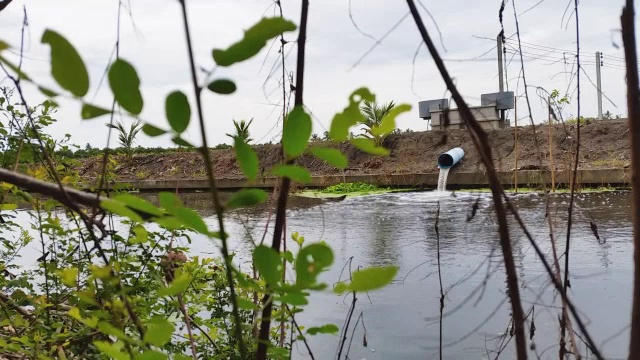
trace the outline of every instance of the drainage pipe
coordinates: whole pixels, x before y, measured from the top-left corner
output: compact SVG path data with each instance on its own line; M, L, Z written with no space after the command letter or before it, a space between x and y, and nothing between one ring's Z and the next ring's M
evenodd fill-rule
M438 167L441 169L447 169L452 167L458 163L464 156L464 151L461 147L456 147L440 155L437 160Z

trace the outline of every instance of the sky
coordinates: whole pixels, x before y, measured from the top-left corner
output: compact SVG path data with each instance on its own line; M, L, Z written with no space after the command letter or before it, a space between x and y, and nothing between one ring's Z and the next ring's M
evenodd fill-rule
M416 56L421 40L405 1L359 0L311 0L306 55L304 102L313 119L313 133L321 134L329 128L333 116L347 105L349 93L366 85L380 101L412 104L412 110L396 119L399 129L428 130L427 122L418 117L418 101L450 97L432 59L423 45ZM12 45L14 54L7 56L17 61L25 8L28 20L24 41L24 72L53 89L60 89L50 75L49 47L39 42L46 28L62 33L78 50L89 70L91 87L87 99L106 108L110 108L112 96L106 80L100 81L113 55L118 29L118 0L68 0L53 2L46 0L15 0L0 13L0 39ZM547 121L544 101L538 96L537 85L549 91L556 89L570 97L571 103L565 109L563 116L576 116L577 98L575 71L576 36L575 17L571 9L565 13L566 6L574 0L509 0L504 11L504 30L507 37L507 88L516 92L519 124L529 124L521 72L513 4L517 9L524 60L524 73L527 80L533 120L537 123ZM186 92L195 107L180 6L178 0L123 0L120 22L120 57L134 64L140 77L144 103L141 119L167 129L164 107L165 96L175 90ZM460 91L469 105L480 105L480 94L498 91L498 66L495 39L501 28L498 17L501 0L422 0L423 19ZM233 120L252 119L251 134L257 143L279 141L282 122L282 87L279 44L270 44L253 59L224 68L217 67L210 79L230 78L239 86L235 94L223 96L206 91L202 95L208 144L231 143L226 134L233 132ZM609 100L603 98L603 111L625 116L627 112L622 42L620 34L620 16L624 0L583 0L579 6L581 71L580 77L581 115L597 116L597 103L595 51L603 52L602 91ZM242 38L243 31L266 16L279 16L279 11L272 0L186 0L197 66L209 70L215 67L210 50L226 47ZM49 131L57 138L69 133L76 144L103 147L107 144L107 116L91 120L81 120L79 101L60 99L56 123ZM295 78L296 32L285 33L286 72ZM299 24L300 0L282 0L283 16ZM168 136L150 138L141 133L136 144L143 146L174 146ZM194 116L183 138L197 145L202 144L196 120ZM30 106L46 98L27 83L25 90ZM11 82L0 73L0 86L11 86ZM125 116L117 119L128 124L134 120ZM117 146L117 140L112 138L110 146ZM205 73L200 72L200 80L205 81ZM514 113L508 113L513 125Z

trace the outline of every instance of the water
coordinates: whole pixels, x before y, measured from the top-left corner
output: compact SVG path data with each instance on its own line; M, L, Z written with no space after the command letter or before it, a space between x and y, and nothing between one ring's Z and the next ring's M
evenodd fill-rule
M437 191L442 192L446 191L446 187L448 175L450 168L439 168L439 173L438 184Z
M339 280L344 264L353 256L353 266L396 265L399 269L396 279L382 290L359 295L348 335L350 340L356 318L362 313L366 329L367 347L363 346L364 328L359 324L354 333L348 359L414 359L437 358L440 332L440 298L437 270L437 243L434 228L436 204L441 203L439 224L442 282L446 294L442 324L443 359L470 359L495 358L510 320L510 306L506 298L505 277L490 194L433 192L362 196L320 205L316 202L297 205L288 210L287 232L297 231L310 242L324 240L334 249L335 263L320 279L330 285ZM628 347L628 329L631 307L633 261L630 192L577 194L572 232L570 294L586 323L590 333L607 359L625 358ZM559 299L551 287L539 259L517 224L511 218L509 224L524 310L534 319L537 330L532 342L540 359L557 359ZM234 261L245 271L249 271L251 240L260 241L269 215L266 211L252 209L233 212L226 219L232 250L238 253ZM327 291L311 293L309 308L297 316L297 323L308 327L331 323L343 326L352 297L339 296ZM544 253L550 256L551 252L545 208L544 197L532 193L513 196L513 202ZM564 250L568 195L554 195L550 212L560 255ZM334 359L339 340L337 335L319 335L308 338L316 359ZM192 255L217 256L219 249L209 239L194 237L192 245ZM293 348L293 359L309 359L305 347L301 343ZM515 358L512 338L501 354L500 359ZM207 224L214 230L217 226L212 213L204 212ZM34 266L39 253L24 257L25 266ZM591 231L590 222L596 223L602 241L598 242ZM477 200L478 209L474 217L468 221ZM206 194L190 194L195 198L209 199ZM580 351L585 357L585 345L580 343ZM295 249L296 244L289 240L288 247ZM536 358L535 352L530 349L530 358Z
M365 196L319 206L292 209L288 212L287 231L299 231L309 241L326 240L335 252L335 265L321 277L330 285L339 279L344 264L353 256L353 266L399 265L398 275L391 285L379 291L359 295L348 338L361 311L366 329L367 347L363 346L364 328L359 325L354 332L349 359L421 359L438 357L439 331L439 292L434 225L437 201L441 206L439 222L442 280L446 296L442 329L444 359L471 359L494 358L510 319L510 306L506 298L505 277L490 194L425 192ZM628 192L583 194L577 196L572 231L570 295L581 312L591 334L607 359L624 358L628 348L628 327L631 308L632 276L632 234ZM513 220L509 222L524 309L528 313L535 307L534 321L537 329L533 341L541 359L557 359L559 299L550 286L540 261L526 238ZM326 291L312 293L308 309L298 316L298 322L308 327L331 323L343 326L352 299ZM513 201L531 232L546 254L550 257L551 251L542 195L515 195ZM550 212L561 255L564 249L568 195L556 195ZM251 236L260 240L267 214L238 213L239 220L229 220L230 232L245 233L239 219L248 224ZM316 359L333 359L339 340L337 335L310 336L310 344ZM507 359L515 358L512 339L499 358ZM301 344L293 350L293 359L310 358ZM238 238L232 247L241 252L247 252L251 245ZM602 243L598 243L590 229L591 220L597 224ZM474 218L468 221L473 205L479 199L479 207ZM202 250L212 249L210 245L203 244ZM585 356L584 344L580 343L580 349ZM536 358L535 352L530 351L531 358Z

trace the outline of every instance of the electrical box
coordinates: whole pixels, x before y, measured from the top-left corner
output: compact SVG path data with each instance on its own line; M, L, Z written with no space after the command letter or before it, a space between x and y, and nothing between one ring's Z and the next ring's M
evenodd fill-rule
M497 110L501 110L514 109L515 101L514 92L510 91L505 92L501 92L484 94L481 95L481 105L484 106L495 105Z
M448 103L448 99L439 99L433 100L423 101L419 102L419 114L420 118L425 119L431 119L431 111L437 111L447 109L449 105Z

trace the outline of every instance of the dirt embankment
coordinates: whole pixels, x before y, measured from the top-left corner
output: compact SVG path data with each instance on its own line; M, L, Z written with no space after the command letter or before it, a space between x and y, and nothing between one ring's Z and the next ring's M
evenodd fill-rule
M349 167L344 171L347 175L370 174L400 174L437 172L436 161L439 154L457 146L464 148L465 156L456 170L464 172L484 172L484 168L467 130L461 129L443 130L411 133L389 136L383 145L391 150L391 156L385 157L368 155L348 144L334 144L349 158ZM630 161L627 119L596 121L581 127L580 168L585 169L620 168L629 167ZM128 181L137 180L204 179L206 174L203 160L198 152L177 152L164 154L135 155L130 162L123 157L117 158L113 169L115 180ZM549 127L537 125L534 130L532 126L517 128L517 169L539 169L541 160L542 169L550 169ZM554 125L551 130L553 162L553 167L558 170L569 168L575 155L576 141L576 125ZM495 166L500 171L513 171L516 167L516 146L514 128L488 131ZM211 151L216 176L222 178L242 178L242 174L237 165L233 149ZM270 168L279 162L281 148L277 145L255 145L255 149L258 155L262 174L267 176ZM304 155L297 163L310 170L313 175L342 174L339 170L310 155ZM95 178L101 168L101 157L84 160L80 170L81 176L88 180ZM325 144L312 143L311 147Z

